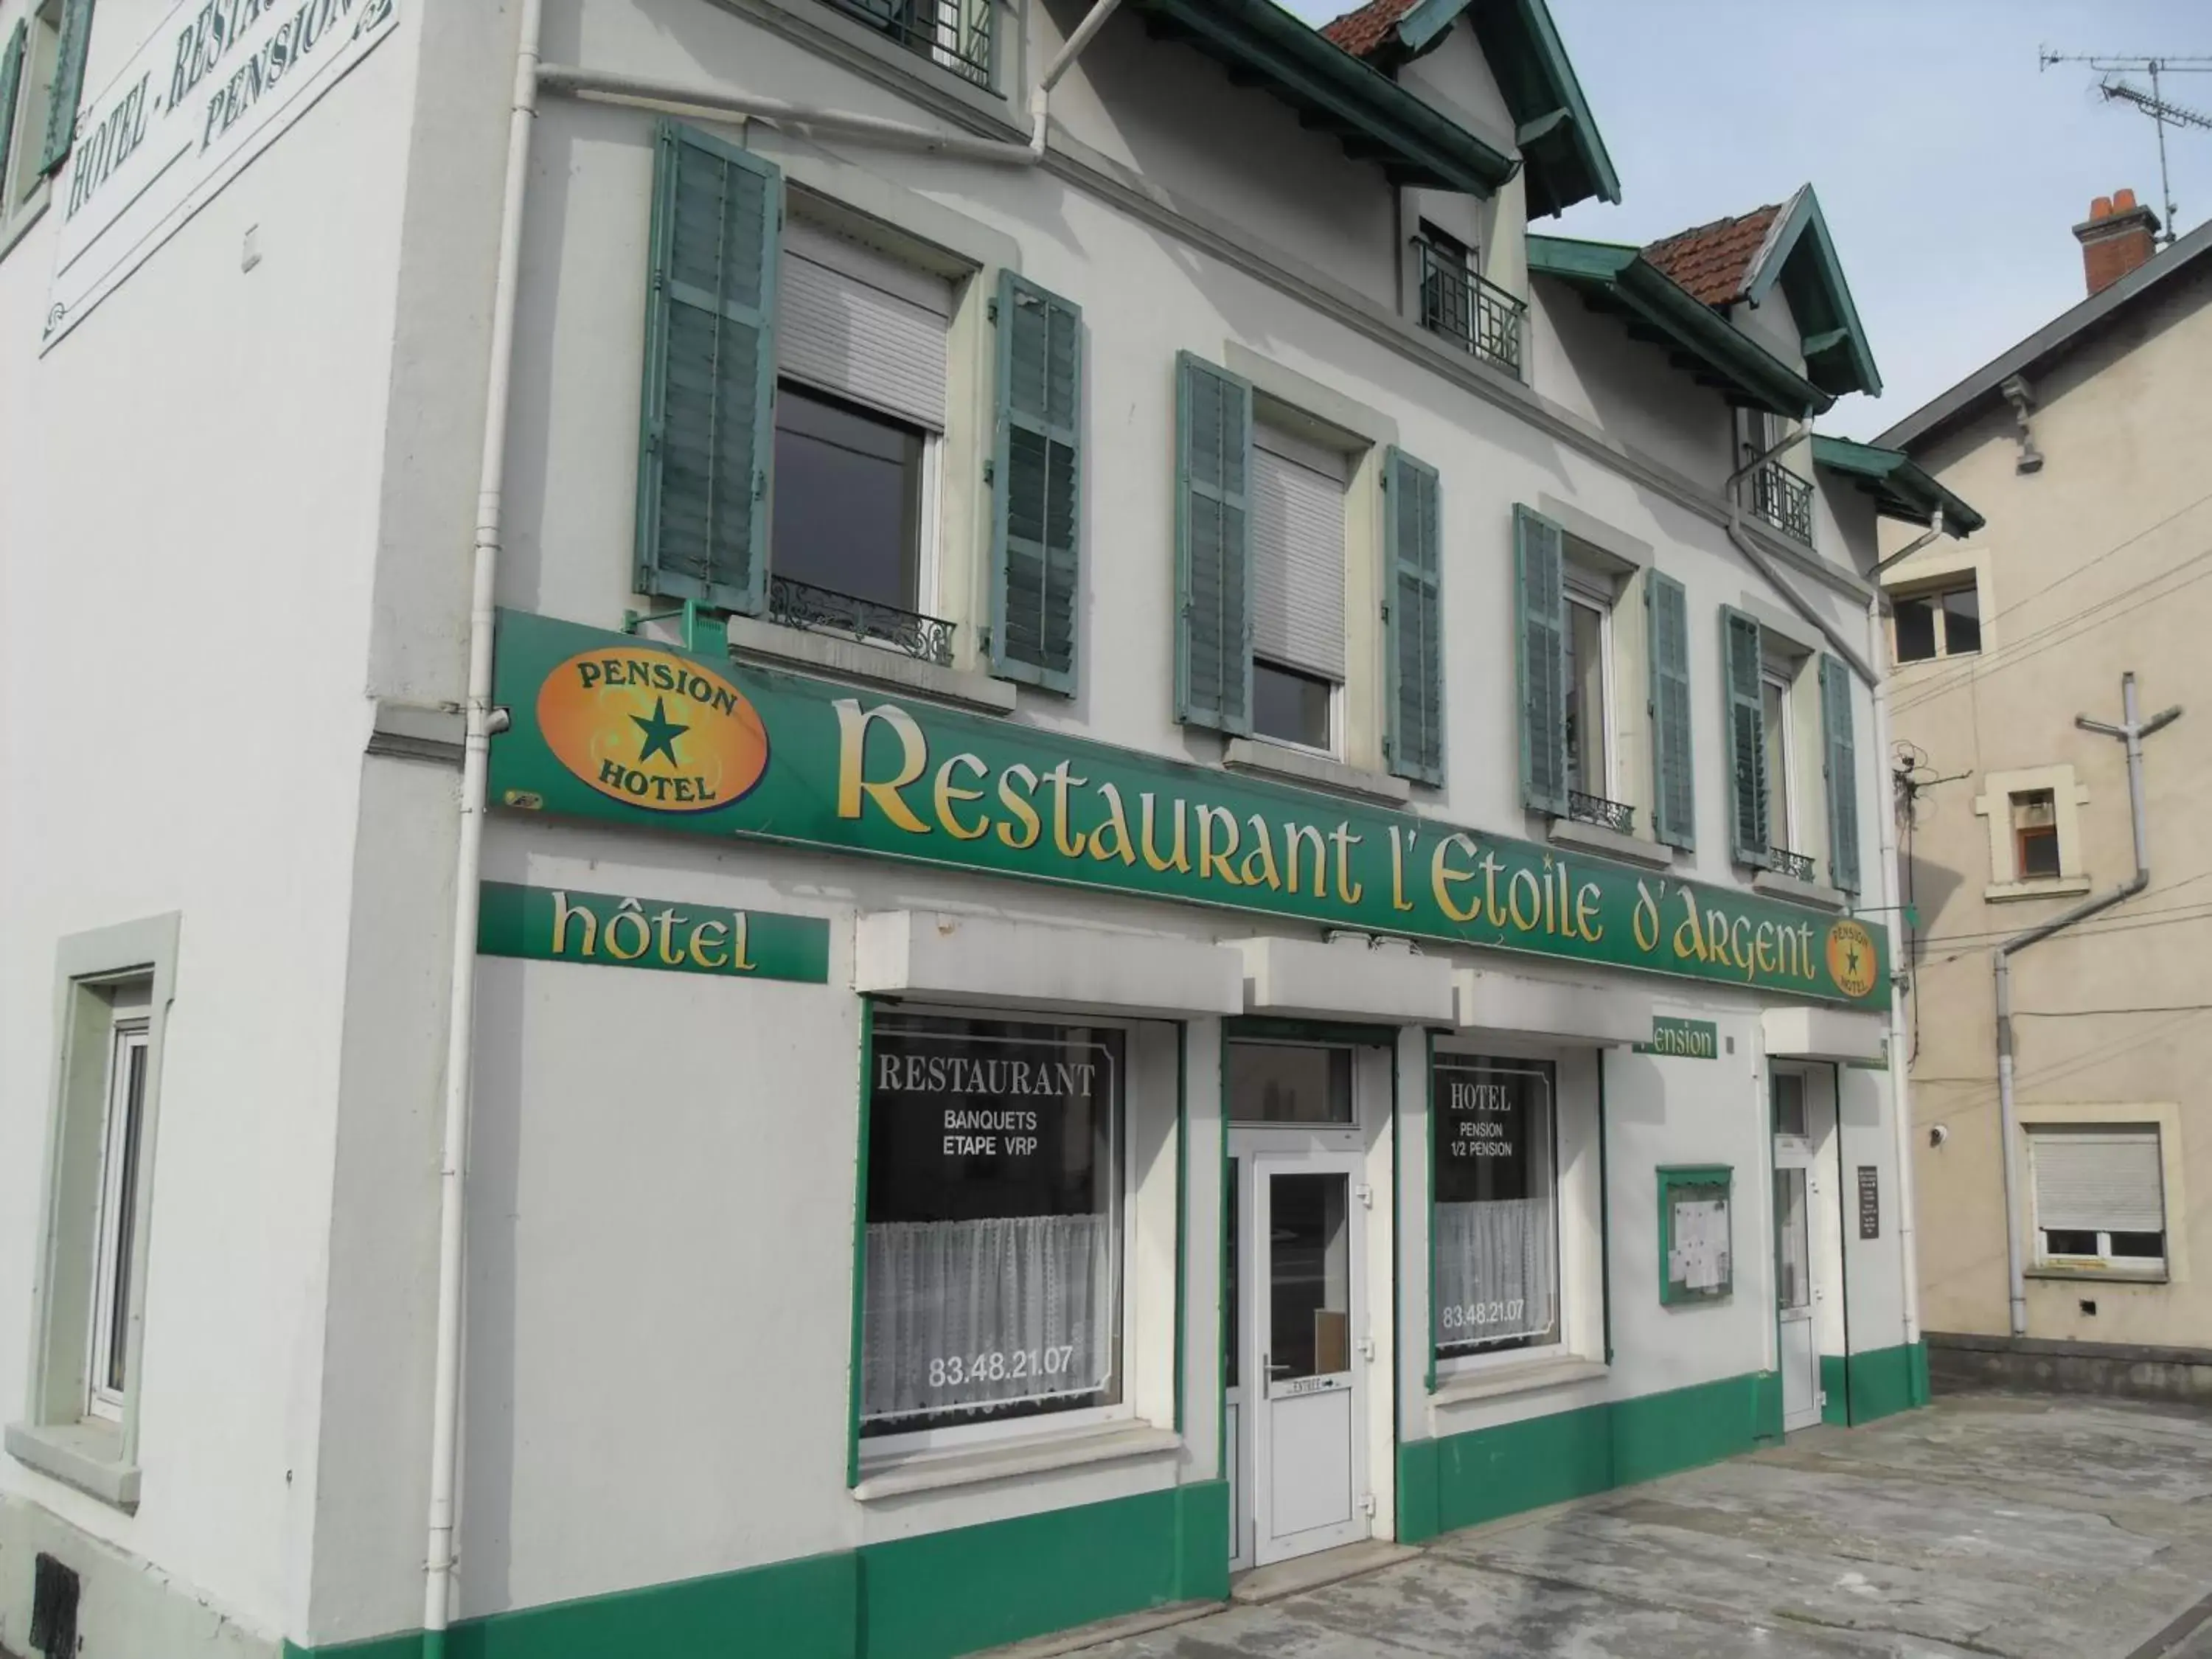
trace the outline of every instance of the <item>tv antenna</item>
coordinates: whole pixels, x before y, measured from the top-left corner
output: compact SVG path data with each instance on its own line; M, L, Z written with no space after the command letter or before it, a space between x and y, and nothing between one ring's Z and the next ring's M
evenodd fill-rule
M2160 79L2168 73L2212 73L2212 55L2148 55L2063 53L2045 47L2039 49L2039 70L2060 63L2085 63L2101 76L2098 90L2107 101L2127 102L2153 118L2157 126L2161 194L2166 214L2159 242L2170 245L2175 239L2178 209L2172 195L2166 136L2168 125L2212 131L2212 115L2166 100ZM2148 92L2118 77L2130 72L2147 75L2150 82Z

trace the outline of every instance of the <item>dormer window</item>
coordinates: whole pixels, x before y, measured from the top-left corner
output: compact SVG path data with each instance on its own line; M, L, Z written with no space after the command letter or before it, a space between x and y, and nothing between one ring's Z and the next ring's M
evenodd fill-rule
M1476 249L1425 219L1414 243L1418 265L1419 322L1424 328L1517 379L1521 377L1522 301L1480 276Z

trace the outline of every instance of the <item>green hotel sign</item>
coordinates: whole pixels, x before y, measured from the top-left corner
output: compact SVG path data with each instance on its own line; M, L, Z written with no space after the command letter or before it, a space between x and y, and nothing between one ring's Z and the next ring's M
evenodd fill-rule
M825 919L676 903L665 901L486 881L481 890L478 939L479 954L685 973L824 983L828 979L829 926Z
M512 722L491 744L491 798L495 805L720 837L751 838L1218 906L1324 927L1355 928L1752 987L1778 994L1874 1008L1887 985L1881 940L1857 921L1721 888L1705 886L1424 817L1091 742L1017 722L949 712L923 702L719 660L523 612L500 615L495 696Z

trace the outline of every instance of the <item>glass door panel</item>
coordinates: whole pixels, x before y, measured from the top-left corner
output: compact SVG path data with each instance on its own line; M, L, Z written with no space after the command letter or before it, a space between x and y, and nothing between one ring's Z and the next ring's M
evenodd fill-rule
M1271 1345L1267 1364L1270 1395L1308 1392L1350 1370L1350 1249L1348 1176L1341 1174L1276 1174L1270 1188L1269 1294Z

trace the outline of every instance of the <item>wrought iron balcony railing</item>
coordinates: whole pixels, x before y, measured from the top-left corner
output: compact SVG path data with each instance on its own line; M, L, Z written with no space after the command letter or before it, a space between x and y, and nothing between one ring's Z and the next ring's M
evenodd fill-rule
M848 636L860 642L888 645L921 660L947 666L951 664L956 623L781 576L771 574L768 615L770 621L801 630L828 632Z
M1778 847L1769 848L1770 866L1775 872L1803 882L1811 883L1816 881L1816 866L1813 857Z
M980 86L990 88L994 82L994 18L999 0L825 0L830 4L878 28L898 44Z
M1568 796L1570 818L1626 835L1633 834L1634 809L1632 805L1571 790Z
M1753 511L1777 528L1809 544L1813 539L1813 484L1777 460L1767 461L1753 472L1750 478Z
M1522 373L1522 343L1526 303L1470 270L1462 253L1440 247L1424 238L1415 240L1419 260L1421 325L1518 379Z

